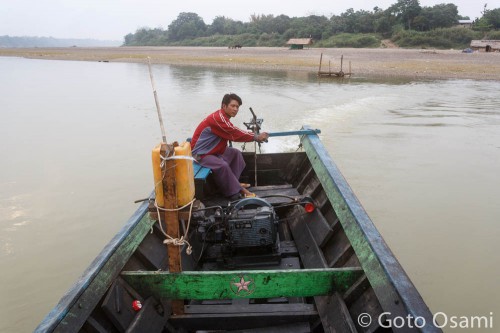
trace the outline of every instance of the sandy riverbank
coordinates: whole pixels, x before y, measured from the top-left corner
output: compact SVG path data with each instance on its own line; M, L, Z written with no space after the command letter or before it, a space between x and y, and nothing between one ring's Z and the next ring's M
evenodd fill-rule
M340 59L343 54L343 72L348 72L350 63L354 77L387 77L445 79L450 78L500 80L500 53L489 53L477 52L470 54L463 53L459 50L434 50L390 48L384 49L358 49L348 48L336 49L316 48L300 50L290 50L286 48L254 47L245 47L241 49L230 49L222 47L131 47L89 48L72 47L68 48L40 48L0 49L0 56L9 56L39 59L50 59L84 61L129 62L146 62L148 55L153 63L158 63L245 69L282 70L318 72L321 53L323 55L322 70L329 71L329 62L331 71L340 71Z

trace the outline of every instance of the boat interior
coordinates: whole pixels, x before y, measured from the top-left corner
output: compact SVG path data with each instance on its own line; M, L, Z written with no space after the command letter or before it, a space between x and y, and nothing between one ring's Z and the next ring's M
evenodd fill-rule
M201 179L196 179L196 202L188 226L185 218L180 219L182 229L188 230L193 253L187 255L184 247L182 254L182 271L271 270L348 268L360 271L360 264L324 189L305 152L262 154L244 153L246 168L240 180L253 185L248 189L258 196L257 201L248 200L248 205L240 207L239 211L250 212L251 216L264 216L263 221L271 215L277 227L275 234L268 230L268 238L262 237L262 227L256 237L246 234L245 239L237 237L236 230L232 238L232 248L222 244L224 236L216 232L217 225L208 220L218 213L209 213L211 206L226 212L238 202L232 202L218 194L209 175ZM376 322L362 329L354 319L362 313L369 313L373 318L381 313L382 309L366 276L362 272L346 290L330 292L326 295L288 297L208 299L188 299L172 301L134 287L122 273L104 295L82 327L82 331L95 332L153 331L162 332L291 332L376 331L380 328ZM168 254L163 241L165 237L159 223L154 223L152 231L148 233L121 271L168 271ZM129 305L139 299L142 307L139 313ZM266 205L261 203L262 199L271 205L272 215ZM305 209L305 203L313 203L313 209ZM150 208L150 214L155 218L155 209ZM173 310L173 303L177 303L177 310ZM261 246L253 246L259 241ZM195 216L201 212L203 216Z

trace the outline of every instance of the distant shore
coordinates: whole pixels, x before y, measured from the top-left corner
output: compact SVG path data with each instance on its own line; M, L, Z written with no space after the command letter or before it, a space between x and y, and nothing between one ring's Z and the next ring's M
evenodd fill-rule
M313 48L301 50L291 50L287 48L261 47L244 47L240 49L230 49L223 47L98 47L92 48L71 47L67 48L0 48L0 56L21 57L36 59L55 59L59 60L146 63L148 56L155 63L238 69L251 69L295 71L318 73L321 54L322 54L322 71L340 71L341 56L343 56L342 72L347 73L350 67L354 77L375 78L455 79L500 80L500 53L475 52L470 54L455 50L402 49L398 48L372 49L336 48Z

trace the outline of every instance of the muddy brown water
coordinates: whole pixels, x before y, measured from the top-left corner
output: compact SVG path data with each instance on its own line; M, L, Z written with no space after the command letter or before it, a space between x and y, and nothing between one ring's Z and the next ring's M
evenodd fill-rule
M500 293L497 284L500 268L499 255L500 217L500 179L497 174L500 167L500 82L467 80L423 81L371 81L357 77L347 80L320 80L305 73L209 69L157 65L153 67L168 140L183 140L191 135L198 121L217 108L224 92L236 92L243 98L243 105L233 123L240 125L251 118L248 106L264 119L264 131L296 130L304 124L321 129L321 139L372 219L433 312L454 316L491 316L498 323ZM137 207L132 201L146 197L153 187L150 150L162 139L148 72L145 64L81 62L0 58L0 157L0 291L5 307L0 313L0 332L31 331L51 309L134 211ZM298 143L296 138L271 138L263 151L295 150Z

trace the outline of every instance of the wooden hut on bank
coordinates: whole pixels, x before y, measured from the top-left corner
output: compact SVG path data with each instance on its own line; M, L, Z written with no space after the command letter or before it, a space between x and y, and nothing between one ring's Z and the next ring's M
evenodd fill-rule
M313 39L311 38L292 38L286 43L288 44L290 49L303 49L305 45L306 46L309 46L313 44Z
M474 21L472 20L458 20L458 24L456 26L458 27L467 28L471 29L474 23Z
M470 46L470 48L474 50L474 51L493 52L500 52L500 40L472 40Z

